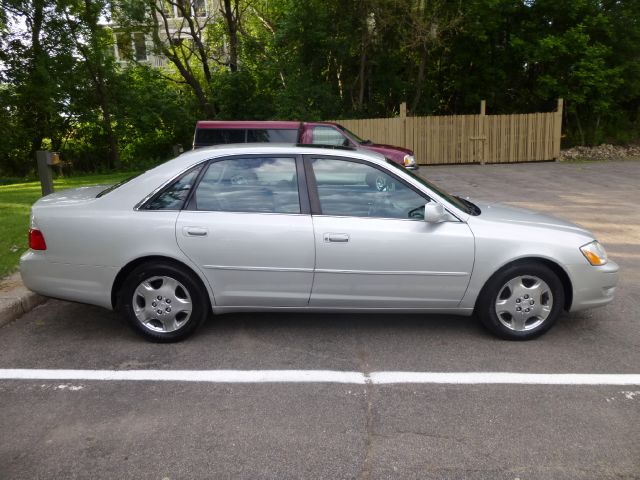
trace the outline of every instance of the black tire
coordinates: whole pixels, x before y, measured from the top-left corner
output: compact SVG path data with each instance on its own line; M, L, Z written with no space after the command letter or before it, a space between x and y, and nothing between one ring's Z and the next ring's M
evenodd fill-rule
M480 294L476 306L476 315L485 327L494 334L501 338L511 340L529 340L537 337L548 331L556 323L564 308L565 298L563 285L561 281L553 270L541 263L529 261L507 266L493 275L485 285ZM509 288L506 284L511 281L524 285L534 278L541 280L548 286L550 294L543 294L539 303L543 308L546 301L548 309L548 315L541 320L543 313L537 317L531 317L525 320L521 319L519 325L509 312L505 312L498 316L496 303L500 294L502 301L512 302L508 305L519 305L514 302L527 302L521 304L521 310L524 319L529 315L523 312L522 304L529 308L529 301L535 304L533 297L525 299L517 294L512 297L509 293Z
M158 261L145 263L137 267L128 275L119 292L118 303L119 310L134 330L150 341L159 342L174 342L182 340L190 336L209 315L211 311L208 295L199 278L186 268L174 263L166 261ZM145 281L156 278L149 283L153 288L161 288L156 293L163 293L167 289L176 291L175 298L170 295L161 296L164 300L153 299L164 315L168 307L169 313L164 317L158 315L146 324L139 320L136 314L136 309L140 311L146 309L146 300L136 294L136 290ZM173 316L175 329L167 329L160 319L170 318L172 306L174 310ZM190 314L180 311L176 314L179 305L187 305L187 299L191 304ZM176 281L179 285L174 289L169 286L171 280ZM173 298L173 304L164 302L171 302ZM161 278L167 278L166 282Z

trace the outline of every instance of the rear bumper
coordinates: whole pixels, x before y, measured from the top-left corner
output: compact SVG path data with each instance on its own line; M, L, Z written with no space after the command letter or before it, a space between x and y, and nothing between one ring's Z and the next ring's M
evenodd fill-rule
M606 264L599 267L595 267L588 264L568 266L573 285L573 300L569 311L573 312L591 308L604 306L613 301L618 280L619 266L614 262L610 261Z
M90 304L112 309L111 300L111 288L118 272L117 268L113 267L78 265L49 262L44 253L36 252L30 250L21 256L20 263L20 270L23 282L27 288L39 294L50 297Z

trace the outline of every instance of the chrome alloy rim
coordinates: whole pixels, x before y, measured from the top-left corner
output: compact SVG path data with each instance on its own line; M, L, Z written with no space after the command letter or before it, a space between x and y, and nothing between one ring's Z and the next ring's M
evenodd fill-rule
M132 300L133 312L144 327L152 331L166 333L176 331L186 324L192 314L192 302L188 290L178 281L168 276L153 276L140 283L134 292Z
M499 320L505 327L515 331L526 331L534 329L543 323L550 315L553 305L553 297L550 287L540 278L528 275L512 278L500 288L495 304L495 311Z

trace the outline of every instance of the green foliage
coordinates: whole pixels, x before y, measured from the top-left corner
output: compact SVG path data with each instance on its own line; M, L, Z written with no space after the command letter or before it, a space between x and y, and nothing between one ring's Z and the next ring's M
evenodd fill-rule
M486 99L490 113L532 112L555 109L557 97L565 98L564 134L568 144L594 144L604 141L638 141L640 128L640 3L636 0L526 0L233 0L218 3L192 32L185 20L168 19L165 26L153 0L0 0L0 127L5 134L0 147L0 174L22 176L34 170L34 151L42 147L59 150L78 172L147 166L171 156L173 144L191 145L195 120L206 118L237 119L317 119L390 116L397 114L399 104L406 100L412 115L476 113L481 99ZM160 68L115 62L113 32L144 32L153 46L147 53L169 57L169 67ZM113 30L100 24L100 18L113 18L119 25ZM167 26L176 31L171 42L164 41ZM230 61L232 37L235 59Z

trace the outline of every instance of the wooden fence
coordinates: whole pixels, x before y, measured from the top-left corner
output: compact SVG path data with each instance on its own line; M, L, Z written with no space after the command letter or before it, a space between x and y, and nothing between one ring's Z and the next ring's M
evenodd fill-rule
M337 121L361 137L375 142L406 147L412 149L419 164L503 163L552 160L559 156L560 148L563 100L559 98L556 112L506 115L485 115L485 101L482 101L480 115L431 116L425 117L406 117L406 105L401 105L401 115L395 118L344 120Z

